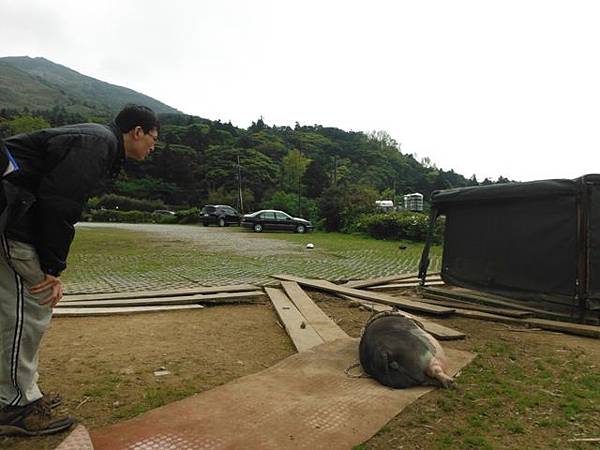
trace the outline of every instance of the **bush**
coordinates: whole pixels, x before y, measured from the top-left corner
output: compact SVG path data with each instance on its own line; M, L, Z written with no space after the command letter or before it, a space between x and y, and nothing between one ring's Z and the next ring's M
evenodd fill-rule
M126 211L105 209L99 210L92 210L81 215L81 221L132 223L184 224L199 223L199 212L198 208L191 208L191 209L179 211L174 215L154 213L143 211Z
M92 210L81 218L84 220L98 222L115 222L138 223L149 223L156 222L156 214L143 211L125 211L104 209L102 210Z
M377 239L425 241L427 236L429 224L429 216L425 214L412 212L394 212L378 214L363 215L353 224L356 231L364 232ZM434 231L434 242L441 242L443 230L443 220L438 219Z
M88 207L91 209L102 209L128 211L144 211L151 212L155 210L167 209L164 202L160 200L147 200L139 199L113 194L107 194L100 197L93 197L88 200Z
M337 185L329 188L323 192L319 202L320 212L326 231L341 231L348 232L352 230L352 224L362 215L373 209L375 201L378 197L378 193L371 187L362 185L352 186L341 186Z
M199 208L189 208L191 209L177 211L175 216L176 222L182 224L186 224L199 223L200 215L199 217L200 212Z

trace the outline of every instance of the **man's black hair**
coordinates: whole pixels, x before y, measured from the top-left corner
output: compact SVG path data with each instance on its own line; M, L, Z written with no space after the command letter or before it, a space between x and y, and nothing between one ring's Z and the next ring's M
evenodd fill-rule
M126 133L138 126L140 126L146 134L153 128L160 129L160 124L156 113L151 109L145 106L133 104L128 104L119 112L115 118L115 123L122 133Z

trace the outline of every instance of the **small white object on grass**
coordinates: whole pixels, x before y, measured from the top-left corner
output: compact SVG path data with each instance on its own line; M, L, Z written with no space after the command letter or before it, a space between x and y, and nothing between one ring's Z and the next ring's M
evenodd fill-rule
M307 249L311 249L314 248L314 244L310 243L309 242L306 246Z

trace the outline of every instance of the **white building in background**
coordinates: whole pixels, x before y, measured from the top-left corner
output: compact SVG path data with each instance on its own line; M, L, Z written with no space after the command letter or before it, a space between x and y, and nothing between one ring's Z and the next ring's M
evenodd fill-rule
M394 210L394 205L392 200L379 200L375 201L377 209L387 212L388 211Z
M404 204L404 209L411 211L423 211L423 195L419 193L408 194L403 196Z

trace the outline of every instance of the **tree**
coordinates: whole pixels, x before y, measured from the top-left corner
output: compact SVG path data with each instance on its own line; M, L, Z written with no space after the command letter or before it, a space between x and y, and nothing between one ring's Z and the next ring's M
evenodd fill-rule
M305 186L305 194L310 198L318 198L329 185L329 179L327 173L321 163L313 159L309 164L300 182Z
M12 120L2 122L1 127L2 136L6 137L22 133L26 133L45 128L49 128L50 124L44 119L40 117L35 117L27 115L21 115Z
M302 178L310 161L309 159L304 157L300 151L296 149L291 149L282 161L281 169L282 175L281 186L284 191L291 192L299 192Z
M400 150L400 145L386 131L382 130L376 131L375 130L367 134L368 138L373 141L377 143L380 148L390 147L395 149Z

